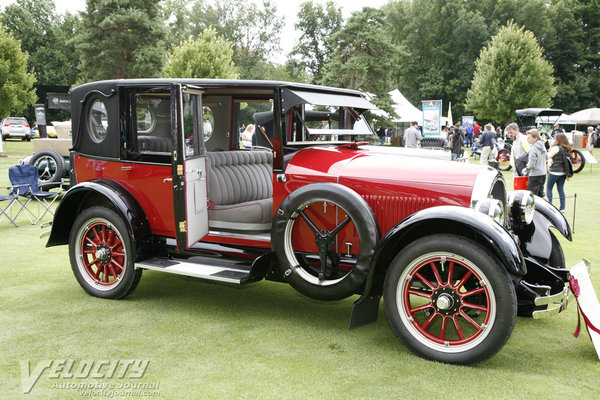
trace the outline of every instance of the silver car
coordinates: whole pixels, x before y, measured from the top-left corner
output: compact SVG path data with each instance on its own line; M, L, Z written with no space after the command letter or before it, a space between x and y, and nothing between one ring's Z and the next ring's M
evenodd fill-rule
M2 138L3 141L9 138L21 138L21 140L25 140L29 141L33 135L30 126L25 118L21 117L8 117L3 120L1 124L1 128Z

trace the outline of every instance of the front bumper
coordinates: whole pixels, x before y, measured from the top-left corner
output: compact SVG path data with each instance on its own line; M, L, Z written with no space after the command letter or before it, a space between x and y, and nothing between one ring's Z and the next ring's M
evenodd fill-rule
M539 319L549 317L557 314L566 309L573 295L568 283L566 283L564 288L561 292L551 295L539 296L535 297L534 301L535 309L532 313L532 317L535 319ZM578 265L582 263L586 266L589 272L592 263L584 257L583 259Z

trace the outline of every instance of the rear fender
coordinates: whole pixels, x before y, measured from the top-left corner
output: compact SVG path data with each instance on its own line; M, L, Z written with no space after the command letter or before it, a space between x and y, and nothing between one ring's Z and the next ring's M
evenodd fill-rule
M99 205L111 208L120 215L127 227L128 233L132 239L135 247L136 259L151 249L148 240L151 235L150 225L141 206L123 186L114 181L102 179L100 180L83 182L71 188L63 197L55 213L50 235L46 247L68 244L71 229L75 220L83 209Z

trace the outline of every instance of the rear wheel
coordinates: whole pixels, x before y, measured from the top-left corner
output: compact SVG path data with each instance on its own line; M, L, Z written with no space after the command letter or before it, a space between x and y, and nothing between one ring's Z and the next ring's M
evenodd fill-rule
M133 256L133 249L129 233L122 219L113 211L104 207L92 207L82 212L76 219L70 234L69 250L72 269L79 283L85 291L94 296L103 298L118 299L125 297L135 289L141 277L142 269L134 269Z
M387 319L396 336L414 353L427 359L456 364L474 364L489 358L502 348L512 331L516 319L517 307L515 290L506 271L485 248L470 240L452 235L431 235L413 242L401 251L392 263L386 275L384 287L384 302Z
M509 171L512 167L510 163L510 155L511 155L510 151L506 149L503 149L498 152L498 155L496 159L498 163L498 166L499 170L504 171Z

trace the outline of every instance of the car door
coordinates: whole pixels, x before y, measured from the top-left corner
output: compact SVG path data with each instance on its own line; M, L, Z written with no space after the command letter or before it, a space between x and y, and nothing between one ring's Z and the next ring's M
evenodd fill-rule
M202 128L202 91L197 88L183 87L179 84L172 84L171 89L171 119L173 150L173 190L175 225L177 244L179 251L189 248L195 243L208 234L207 177L205 152Z

